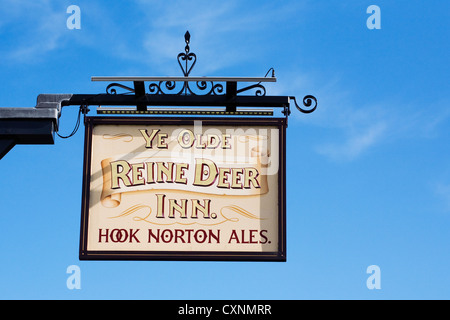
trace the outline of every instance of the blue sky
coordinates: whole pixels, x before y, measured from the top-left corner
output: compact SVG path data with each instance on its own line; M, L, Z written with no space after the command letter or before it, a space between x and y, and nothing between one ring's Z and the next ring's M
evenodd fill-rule
M315 113L304 115L293 109L289 121L287 145L287 263L247 262L127 262L78 261L78 254L84 133L82 129L73 137L48 146L17 146L1 160L0 250L0 299L450 299L450 237L448 231L450 223L450 102L449 73L450 3L442 0L418 1L202 1L48 1L0 0L0 73L3 79L0 89L0 107L33 107L39 93L104 93L104 83L91 83L90 76L115 75L181 76L175 56L184 49L184 32L191 32L191 50L197 54L197 63L191 76L262 76L273 66L278 82L266 86L268 95L316 96L320 103ZM66 8L73 4L81 8L81 29L68 30ZM61 134L70 133L76 120L77 108L64 108L61 119ZM368 7L373 4L381 8L381 29L369 30L366 25ZM366 268L376 264L381 270L381 289L368 290ZM78 265L81 271L81 289L69 290L66 285L69 265Z

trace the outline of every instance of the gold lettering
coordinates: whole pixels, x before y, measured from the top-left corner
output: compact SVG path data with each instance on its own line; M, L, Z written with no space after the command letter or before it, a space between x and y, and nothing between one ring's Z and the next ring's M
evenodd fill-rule
M206 147L206 143L202 141L203 139L202 140L202 135L198 134L197 137L196 141L196 145L195 147L199 149L205 149Z
M225 149L231 149L231 145L229 143L228 139L232 138L230 134L223 134L222 137L222 148Z
M195 137L192 131L185 129L180 132L178 136L178 142L180 146L184 148L188 148L192 147L193 143L194 143ZM186 136L187 134L187 138Z
M252 183L255 189L256 188L260 188L260 185L258 180L259 174L258 170L255 168L245 168L244 172L244 176L243 187L247 189L251 188L250 187L250 183Z
M203 217L206 218L210 218L210 204L211 200L209 199L204 199L204 206L200 205L199 200L195 199L191 199L192 205L192 213L191 218L198 218L198 216L197 212L200 211L203 213Z
M164 203L165 195L161 194L156 194L157 200L157 213L156 218L164 218Z
M167 133L161 133L163 134L158 134L157 147L161 149L167 149L168 147L167 143L163 140L165 139L169 136L168 135Z
M156 163L157 167L157 176L156 180L159 184L160 183L164 182L163 175L167 176L166 177L166 182L170 182L169 183L173 182L172 171L173 173L173 162L168 162L167 164L167 168L164 164L164 162L158 162Z
M175 210L180 213L180 217L183 218L187 218L187 199L181 199L181 205L179 205L175 199L169 199L169 218L174 218L175 216Z
M180 163L182 164L176 164L175 178L175 182L178 183L187 184L187 178L184 177L184 169L188 169L189 167L189 165L185 163Z
M231 188L238 189L242 189L242 186L241 181L240 183L241 178L239 174L242 174L244 169L232 168L231 173Z
M204 148L213 149L218 148L222 144L221 149L230 149L231 147L229 139L231 139L231 134L222 134L221 136L214 134L202 135L204 134L198 134L194 135L192 131L188 129L184 129L179 133L177 138L179 145L183 148L190 148L194 146L198 149L206 149Z
M144 163L139 163L137 164L132 164L132 169L133 185L140 185L145 184L145 180L142 177L142 171L139 171L145 168L144 167Z
M220 140L218 136L214 134L208 136L208 144L207 148L214 149L219 145L221 141Z
M213 184L216 178L217 174L217 168L214 162L210 160L206 159L196 159L195 174L194 173L195 177L193 184L193 185L200 186L209 186ZM205 174L206 178L203 177Z
M118 160L120 161L115 161L110 163L111 169L111 188L114 189L120 188L119 181L120 178L127 187L131 186L132 184L128 176L127 175L131 168L127 161L123 160ZM122 169L119 173L119 168L123 168Z
M146 144L145 147L148 148L152 148L152 141L156 135L160 130L158 129L153 129L151 134L149 137L147 130L145 129L141 129L139 130L145 140Z
M153 170L154 166L154 163L152 162L147 162L147 184L155 183L154 178Z
M225 188L229 189L230 187L229 183L227 181L227 175L225 174L229 174L231 170L230 168L219 168L219 174L217 187L220 188Z

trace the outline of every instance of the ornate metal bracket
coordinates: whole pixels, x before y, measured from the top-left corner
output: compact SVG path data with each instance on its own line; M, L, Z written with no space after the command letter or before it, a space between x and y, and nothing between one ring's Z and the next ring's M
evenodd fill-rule
M188 30L184 35L185 43L184 52L179 53L177 57L177 61L183 74L183 77L92 77L92 81L133 81L134 86L132 87L117 82L113 82L107 85L106 92L109 95L135 95L138 100L144 101L137 104L137 111L147 111L147 105L144 100L147 95L160 96L191 96L210 96L225 97L227 101L226 106L226 112L236 112L236 97L240 94L253 91L254 97L262 97L266 96L266 88L260 83L265 82L275 82L276 80L273 68L269 69L265 76L260 78L252 77L194 77L190 76L191 72L197 61L197 55L190 51L190 42L191 36ZM295 97L290 97L294 102L298 110L303 113L311 113L317 108L317 100L313 95L308 95L303 98L303 106L308 108L299 107L297 103ZM291 112L288 104L282 112L287 117ZM254 84L248 85L238 89L236 84L254 82ZM145 84L146 80L148 82L147 93ZM271 76L267 77L270 71L272 71ZM118 94L118 90L124 91Z
M306 114L314 112L317 107L317 100L314 96L310 95L308 95L303 98L303 105L309 109L305 109L301 107L297 104L296 100L297 99L293 96L288 97L293 100L296 107L299 111ZM314 101L314 105L313 103Z
M184 36L186 45L184 52L179 53L177 57L177 61L180 67L184 77L180 79L176 77L148 77L145 79L155 79L148 84L148 94L159 94L163 95L167 94L180 95L214 95L233 94L234 95L254 89L256 96L265 96L266 90L260 81L256 84L238 89L234 89L233 85L227 85L232 82L243 82L247 80L255 80L252 78L223 78L216 77L214 82L210 77L201 77L200 79L189 77L192 70L196 63L197 59L196 53L190 52L190 34L188 30ZM120 94L136 94L136 85L143 85L138 81L134 81L135 87L133 88L116 82L109 84L106 88L106 94L117 94L117 88L126 90ZM195 82L195 86L191 88L190 83ZM93 77L96 79L102 78L100 77ZM275 78L272 71L272 78ZM176 83L181 81L181 84ZM229 90L233 91L230 94Z
M76 132L80 124L81 115L87 115L90 105L127 107L136 106L136 111L129 108L118 110L97 109L97 113L106 114L174 114L231 115L273 116L273 108L280 108L287 119L290 114L290 101L293 100L298 110L303 113L311 113L317 108L317 100L313 95L308 95L303 98L303 107L298 105L294 96L267 96L263 82L276 82L273 67L263 77L192 77L190 74L197 61L197 57L190 49L190 34L186 31L185 38L185 51L177 55L177 61L183 73L183 77L92 77L92 81L105 81L112 82L106 86L106 94L43 94L38 96L36 108L1 108L0 119L4 128L0 128L0 159L16 144L53 144L55 133L61 136L58 132L59 119L62 107L69 106L79 106L79 112L76 124L72 133L65 137L70 137ZM222 107L226 110L204 110L203 107ZM203 110L185 110L186 107L199 107ZM238 83L253 83L248 85L238 89ZM119 83L121 81L133 82L132 86ZM246 95L242 94L254 90L254 95ZM153 110L147 110L147 106L155 106ZM149 82L147 94L145 82ZM164 105L167 110L157 109ZM265 110L257 108L271 108ZM118 94L117 90L124 91ZM271 76L267 77L271 70Z

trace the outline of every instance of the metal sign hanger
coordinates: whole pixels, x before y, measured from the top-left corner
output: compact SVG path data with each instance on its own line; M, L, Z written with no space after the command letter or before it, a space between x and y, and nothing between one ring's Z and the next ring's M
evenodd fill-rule
M177 60L183 74L181 77L146 77L110 76L92 77L90 81L112 81L106 88L106 93L92 94L40 94L37 98L37 105L33 108L0 108L0 159L5 155L17 144L54 144L55 136L59 129L59 120L62 108L66 106L79 106L80 110L76 127L68 137L76 133L81 115L85 115L90 111L88 106L99 106L96 113L101 114L122 115L126 114L149 115L161 114L172 115L215 115L238 116L246 115L257 116L272 116L274 108L280 108L283 115L287 118L290 114L290 104L292 100L297 108L301 113L311 113L317 108L317 100L313 95L308 95L303 98L303 106L298 106L295 96L274 96L266 95L266 89L261 83L277 82L273 68L269 69L265 77L191 77L190 74L197 60L197 56L190 49L190 34L187 30L184 36L186 45L184 52L178 53ZM133 82L132 87L119 82ZM238 89L238 84L248 84ZM249 91L254 91L254 95L247 95ZM125 91L118 94L118 90ZM271 70L271 75L267 77Z

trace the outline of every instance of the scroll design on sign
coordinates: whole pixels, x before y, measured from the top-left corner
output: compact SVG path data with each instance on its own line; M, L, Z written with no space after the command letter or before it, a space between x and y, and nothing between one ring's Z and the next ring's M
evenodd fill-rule
M133 136L129 134L121 133L113 135L108 134L104 134L103 136L103 139L110 140L115 140L124 139L123 142L129 142L133 141Z
M146 222L150 224L162 226L177 225L190 226L188 225L214 226L223 224L227 222L231 222L235 223L239 222L241 218L256 220L265 220L265 218L261 218L239 206L235 205L225 206L220 209L220 214L222 218L220 221L216 222L217 214L210 223L191 222L185 223L177 221L168 223L161 223L153 221L151 219L152 208L150 206L141 204L137 204L130 207L123 211L117 216L110 217L110 219L125 218L123 217L132 216L133 221L139 221ZM226 214L223 212L227 210L231 212ZM233 214L237 214L234 217Z
M205 190L203 187L192 185L190 192L207 194L243 196L260 195L264 194L268 192L268 169L271 164L270 155L270 149L259 146L252 147L248 158L240 163L228 163L229 166L242 167L250 167L255 168L260 173L259 178L259 187L239 190L239 192L232 188L228 189L222 189L218 188ZM140 191L150 192L154 194L159 189L157 184L139 184L131 186L116 188L111 188L111 163L121 159L124 155L119 155L101 160L100 163L102 170L102 191L100 197L100 201L103 206L109 208L114 208L119 206L122 201L122 194L125 194ZM159 156L156 158L156 154L152 154L151 156L161 162L167 163L173 161L170 152L167 153L159 152ZM170 191L179 191L184 189L181 185L168 183L163 187ZM196 157L184 159L191 168L195 168L195 159L200 157L201 153ZM251 137L243 136L244 141L250 140L261 141L268 137ZM150 157L150 153L149 156L144 156L134 159L135 160L131 165L139 162L134 162L140 160L144 163ZM193 178L189 181L193 182Z

